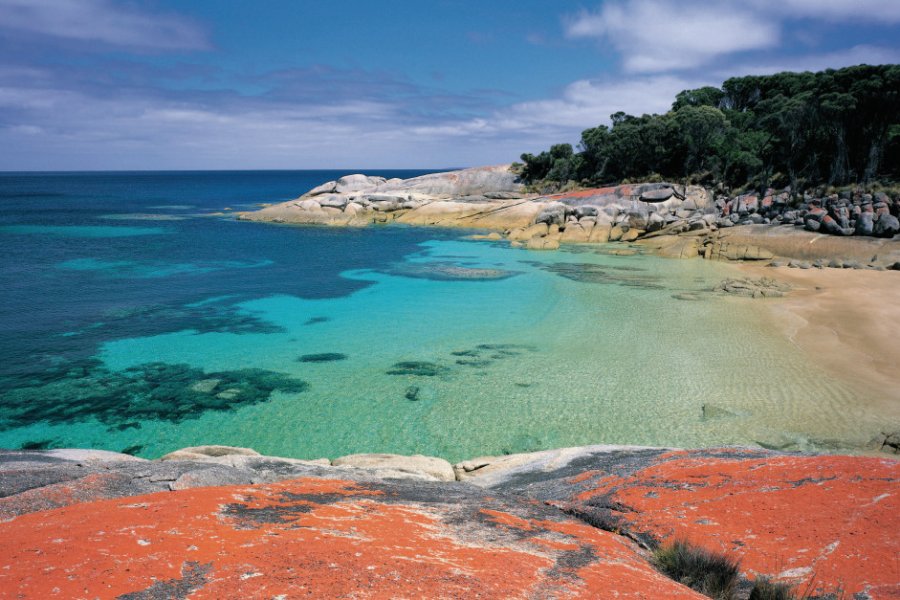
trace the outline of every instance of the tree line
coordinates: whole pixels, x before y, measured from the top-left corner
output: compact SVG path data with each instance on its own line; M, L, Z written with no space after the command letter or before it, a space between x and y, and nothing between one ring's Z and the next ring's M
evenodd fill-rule
M900 65L861 65L835 70L730 78L719 89L713 86L679 92L668 113L636 116L621 112L611 115L612 126L600 125L583 131L577 150L564 142L536 155L522 154L521 177L528 183L558 188L572 181L588 186L658 178L675 179L734 188L791 186L794 191L821 184L838 186L857 183L869 184L877 180L896 179L900 176Z

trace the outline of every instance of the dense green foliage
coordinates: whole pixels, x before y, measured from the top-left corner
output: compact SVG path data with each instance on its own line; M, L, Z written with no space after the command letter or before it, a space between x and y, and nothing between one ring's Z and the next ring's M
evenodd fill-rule
M548 182L563 184L571 180L593 185L659 177L725 185L729 187L791 185L794 189L819 184L844 185L900 176L900 65L869 66L862 65L836 70L731 78L721 86L682 91L667 114L634 116L619 112L611 116L612 126L602 125L583 131L577 153L570 144L558 144L537 155L523 154L522 177L529 183Z

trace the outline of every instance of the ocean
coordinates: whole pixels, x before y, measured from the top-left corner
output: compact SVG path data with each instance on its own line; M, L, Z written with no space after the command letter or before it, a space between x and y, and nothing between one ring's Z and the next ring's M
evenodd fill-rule
M715 296L709 290L734 271L721 263L659 259L624 245L565 247L559 252L528 252L503 243L468 239L472 231L390 226L351 229L285 226L237 221L231 213L290 198L346 172L318 171L239 172L0 173L0 448L92 447L154 457L185 446L214 443L251 447L266 454L303 458L333 457L356 452L421 453L455 459L594 443L695 447L730 443L801 449L843 448L864 442L879 428L849 384L816 367L770 324L758 301ZM371 171L387 177L411 177L427 171Z

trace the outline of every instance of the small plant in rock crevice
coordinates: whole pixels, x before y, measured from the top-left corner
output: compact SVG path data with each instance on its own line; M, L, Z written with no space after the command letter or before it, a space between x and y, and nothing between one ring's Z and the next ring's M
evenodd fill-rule
M739 563L735 559L694 546L683 540L677 540L669 544L665 545L656 550L653 555L653 563L655 567L671 578L701 593L717 600L731 600L734 596L739 580Z
M796 596L794 594L791 586L786 584L773 582L765 577L758 577L755 581L748 600L795 600Z

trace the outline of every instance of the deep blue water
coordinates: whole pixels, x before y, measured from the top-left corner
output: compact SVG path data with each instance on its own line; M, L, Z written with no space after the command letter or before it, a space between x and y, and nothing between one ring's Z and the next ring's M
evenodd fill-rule
M343 271L388 264L415 250L418 243L444 234L408 228L365 230L313 228L298 236L296 229L238 222L231 218L202 216L225 209L248 210L258 203L284 201L346 172L318 171L249 171L245 172L141 172L0 174L0 337L0 375L21 375L93 355L101 341L186 329L250 331L266 329L267 325L228 311L234 304L274 294L287 294L304 298L340 297L369 284L338 276ZM404 170L376 173L388 177L411 177L429 172Z

